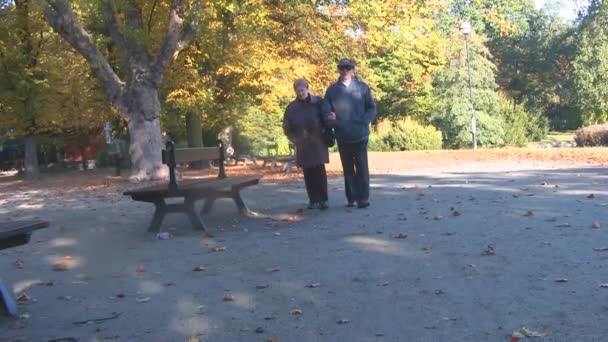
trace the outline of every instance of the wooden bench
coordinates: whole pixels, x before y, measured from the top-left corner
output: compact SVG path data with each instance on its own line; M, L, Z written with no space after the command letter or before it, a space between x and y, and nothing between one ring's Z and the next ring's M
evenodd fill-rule
M45 221L34 220L32 221L17 221L0 223L0 250L15 247L29 243L33 231L45 228L49 226L49 223ZM9 290L4 285L0 279L0 308L3 309L10 315L15 316L17 313L17 306L13 297Z
M133 200L152 203L156 206L153 218L147 231L154 232L159 231L165 215L169 213L182 213L186 214L194 228L200 230L205 230L206 228L201 218L195 211L195 204L198 200L206 199L200 215L206 214L210 212L216 200L220 198L231 198L241 214L248 215L249 211L240 194L241 189L258 184L261 177L257 175L249 176L226 177L224 162L224 149L220 140L217 147L187 148L175 148L173 142L169 141L162 153L162 160L169 168L169 184L143 188L124 192L125 196L131 196ZM175 170L178 163L201 161L210 161L217 160L219 165L218 170L218 176L202 179L195 179L183 181L178 184L176 180ZM170 204L165 203L166 198L183 198L183 202Z

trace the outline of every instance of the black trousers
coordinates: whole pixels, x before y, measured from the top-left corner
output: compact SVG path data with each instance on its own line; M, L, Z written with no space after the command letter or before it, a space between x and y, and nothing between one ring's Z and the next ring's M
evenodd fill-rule
M315 203L328 200L327 179L325 165L321 164L313 167L304 167L303 170L306 188L309 199L310 202Z
M346 197L348 202L365 202L369 200L369 192L370 184L367 149L368 139L355 143L348 143L338 142L338 147L344 174L345 188Z

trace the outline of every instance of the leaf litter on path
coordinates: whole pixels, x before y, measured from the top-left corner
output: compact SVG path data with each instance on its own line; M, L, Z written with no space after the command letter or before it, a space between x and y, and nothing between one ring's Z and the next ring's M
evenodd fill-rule
M495 251L493 246L492 245L488 245L484 251L483 250L483 255L486 256L488 256L495 255Z
M543 331L542 333L537 331L534 331L524 326L517 330L512 333L512 337L518 338L535 337L544 337L548 336L548 332L544 330Z

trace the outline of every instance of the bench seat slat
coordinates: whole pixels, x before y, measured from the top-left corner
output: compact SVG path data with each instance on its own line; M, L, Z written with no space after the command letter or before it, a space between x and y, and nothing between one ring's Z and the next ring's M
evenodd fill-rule
M49 226L49 223L45 221L35 220L29 221L22 221L4 222L0 223L0 239L4 239L10 237L23 234L28 234L35 230L45 228Z
M213 178L188 180L178 184L178 189L171 193L169 189L164 185L160 185L128 191L123 194L129 196L154 195L159 195L166 196L170 194L177 196L182 196L189 193L210 190L221 190L233 187L243 187L257 184L261 177L256 175L254 176L240 176L224 178Z
M177 163L197 161L218 160L220 159L220 153L217 147L206 147L201 148L185 148L175 149L174 153L175 155L175 162Z

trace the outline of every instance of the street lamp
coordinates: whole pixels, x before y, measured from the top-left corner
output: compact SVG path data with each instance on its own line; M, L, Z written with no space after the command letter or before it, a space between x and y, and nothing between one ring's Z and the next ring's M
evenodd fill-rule
M474 109L473 90L470 59L469 46L469 34L473 31L470 23L465 21L461 24L460 29L464 33L465 37L466 50L467 56L468 73L469 81L469 92L471 112L471 125L473 145L473 149L476 150L477 148L477 135L476 116L475 107Z

